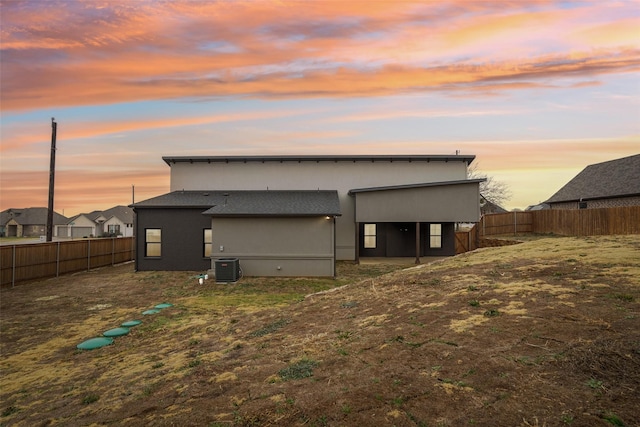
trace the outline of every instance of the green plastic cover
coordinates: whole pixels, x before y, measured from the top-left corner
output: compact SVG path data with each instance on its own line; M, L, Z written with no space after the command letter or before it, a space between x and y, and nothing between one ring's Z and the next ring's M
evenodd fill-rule
M113 343L113 338L103 337L96 337L98 338L93 338L85 341L77 345L77 348L83 350L91 350L99 348Z
M129 329L124 327L118 327L120 328L115 328L104 332L102 336L109 337L116 337L125 335L129 333Z
M156 309L162 309L174 306L172 304L168 303L164 302L166 303L162 303L155 306Z
M133 320L127 321L122 323L121 326L124 327L128 328L136 326L142 323L142 322L143 321L135 319L137 320Z
M161 310L155 309L149 309L151 310L147 310L142 313L144 315L149 315L158 313Z

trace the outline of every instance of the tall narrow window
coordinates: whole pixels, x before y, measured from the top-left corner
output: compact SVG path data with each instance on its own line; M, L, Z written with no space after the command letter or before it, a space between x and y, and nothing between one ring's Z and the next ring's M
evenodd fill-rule
M376 224L364 224L364 248L376 248Z
M429 244L430 248L442 248L442 224L430 224L430 242Z
M204 229L203 237L204 251L204 257L210 257L212 253L212 230L210 229Z
M161 229L145 229L145 256L150 257L161 257Z

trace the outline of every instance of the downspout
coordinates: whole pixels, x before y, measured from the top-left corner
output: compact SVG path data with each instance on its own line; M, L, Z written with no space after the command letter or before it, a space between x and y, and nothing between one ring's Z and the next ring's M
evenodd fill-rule
M335 280L337 277L337 268L336 264L337 260L336 249L337 251L336 234L336 218L337 217L333 216L333 271L334 269L333 276Z
M416 227L415 246L416 256L415 260L415 264L419 264L421 263L420 258L420 221L416 222Z
M139 254L138 240L139 236L139 229L138 231L139 224L137 218L137 212L135 208L133 208L133 230L134 228L131 244L132 255L135 253L134 260L134 271L139 271L139 266L138 262ZM133 248L135 248L135 252L134 253Z

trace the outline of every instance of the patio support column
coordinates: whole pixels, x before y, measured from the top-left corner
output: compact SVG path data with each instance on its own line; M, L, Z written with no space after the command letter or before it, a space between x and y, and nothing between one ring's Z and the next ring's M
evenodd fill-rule
M360 227L359 226L359 222L356 221L355 224L355 264L358 265L360 264L360 256L359 249L360 235L359 231Z
M415 264L419 264L421 263L420 258L420 222L416 222L415 250L416 252Z

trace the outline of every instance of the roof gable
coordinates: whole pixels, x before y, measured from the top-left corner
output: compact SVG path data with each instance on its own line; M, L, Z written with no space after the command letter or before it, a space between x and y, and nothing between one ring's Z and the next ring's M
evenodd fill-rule
M89 213L82 213L75 216L70 219L71 222L82 216L95 223L103 223L112 218L115 217L123 223L126 224L133 224L133 211L130 207L119 205L103 211L95 210Z
M107 221L113 217L115 217L123 223L128 224L133 224L133 210L127 206L119 205L101 212Z
M591 165L587 167L571 180L550 198L545 203L552 203L596 199L632 196L640 194L640 154L636 155Z

